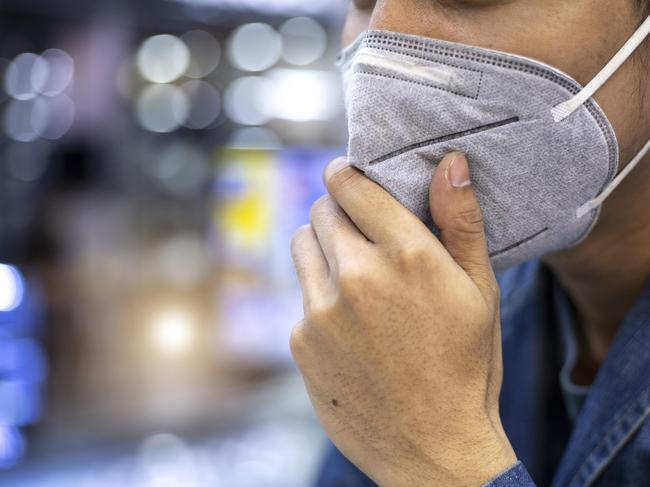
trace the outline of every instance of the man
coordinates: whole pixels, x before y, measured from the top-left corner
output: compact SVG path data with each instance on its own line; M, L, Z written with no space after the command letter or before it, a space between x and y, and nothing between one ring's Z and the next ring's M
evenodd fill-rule
M567 73L583 86L596 79L595 102L580 101L571 109L580 115L552 112L529 130L543 138L547 127L575 127L578 120L607 115L598 127L615 133L619 162L603 182L611 190L623 179L625 167L637 166L612 194L605 188L594 200L593 224L576 239L556 230L562 245L547 243L513 255L508 264L549 251L543 257L504 272L497 283L490 263L498 262L495 241L506 234L493 222L500 201L490 199L489 190L521 176L513 173L487 175L484 160L499 152L503 167L512 167L500 147L507 146L520 123L490 131L491 145L486 156L471 142L480 129L429 140L444 143L445 150L465 144L464 152L451 151L434 166L429 191L430 221L407 210L399 201L410 202L411 195L390 184L394 173L359 171L342 159L332 162L324 175L329 194L314 205L311 224L298 231L291 249L303 291L305 318L294 330L291 345L318 417L338 450L333 449L323 467L320 486L471 486L486 485L627 486L650 486L650 226L650 161L637 155L650 135L650 85L646 82L648 47L643 43L605 78L599 74L649 14L644 0L394 0L358 0L351 6L343 38L346 45L369 27L382 39L439 53L455 52L445 71L438 58L413 61L415 51L398 51L383 60L381 49L357 54L357 88L349 92L348 106L376 80L398 79L399 66L410 72L401 92L391 88L406 103L424 83L461 109L481 98L472 73L483 69L500 81L502 73L487 65L476 70L462 64L468 58L510 69L513 62L525 67L526 76L536 70L550 78ZM563 194L521 194L530 218L574 191L571 187L595 177L596 155L572 173L562 173L572 162L563 160L550 175L543 169L565 155L553 148L562 135L547 140L547 160L521 172L533 181L541 178L552 189L563 187ZM386 123L402 115L384 95ZM577 132L605 150L605 138L587 135L596 124ZM397 135L381 127L367 148ZM512 220L526 220L514 202L504 201ZM527 141L530 158L545 156L532 136ZM549 80L522 78L545 91ZM440 118L455 111L445 102L438 107ZM583 140L574 134L563 147L570 150ZM506 95L488 107L488 112L509 103ZM448 76L463 80L461 94ZM547 88L551 99L563 91ZM351 125L358 115L350 111ZM528 93L531 100L543 94Z

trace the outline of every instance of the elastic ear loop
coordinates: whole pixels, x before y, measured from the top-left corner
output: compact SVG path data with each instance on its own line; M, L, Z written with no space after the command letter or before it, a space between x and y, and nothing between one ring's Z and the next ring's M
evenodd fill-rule
M576 213L577 218L581 218L601 205L622 182L625 178L650 151L650 139L633 160L628 163L628 164L604 190L600 195L579 207Z
M604 68L574 97L556 106L550 111L556 123L564 120L577 110L595 94L633 54L640 45L650 34L650 15L640 26L625 44ZM581 206L576 212L577 218L581 218L601 205L605 200L622 182L626 177L650 151L650 139L637 155L614 179L603 191L600 195Z

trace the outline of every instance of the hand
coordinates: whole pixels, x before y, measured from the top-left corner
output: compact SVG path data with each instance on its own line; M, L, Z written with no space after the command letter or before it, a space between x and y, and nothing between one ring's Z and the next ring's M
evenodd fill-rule
M325 178L330 195L320 199L312 208L311 225L299 229L292 243L292 253L303 293L305 317L292 334L291 347L317 414L335 445L368 476L382 486L480 485L514 464L517 460L501 425L498 409L502 372L498 288L489 260L479 204L470 181L467 160L461 153L451 153L440 163L431 183L430 204L433 219L442 232L440 240L383 189L339 158L326 169Z

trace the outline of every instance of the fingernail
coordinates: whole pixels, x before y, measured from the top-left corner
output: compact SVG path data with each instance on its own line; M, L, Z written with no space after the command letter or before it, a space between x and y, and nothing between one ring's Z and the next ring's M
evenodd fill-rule
M467 160L464 154L460 153L455 153L451 156L451 160L448 165L446 171L446 177L452 187L459 188L463 188L471 185L470 175Z

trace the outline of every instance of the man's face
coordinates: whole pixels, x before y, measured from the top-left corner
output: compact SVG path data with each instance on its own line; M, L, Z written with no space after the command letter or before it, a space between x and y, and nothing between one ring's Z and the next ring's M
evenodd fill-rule
M351 4L343 35L344 46L351 43L360 33L369 28L416 35L472 45L522 55L551 65L567 73L585 85L599 72L635 30L641 20L632 0L354 0ZM640 83L638 62L630 61L597 93L595 98L609 117L618 136L621 149L621 164L628 162L647 139L650 121L640 102L641 98L637 86L645 87L648 83Z

